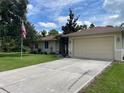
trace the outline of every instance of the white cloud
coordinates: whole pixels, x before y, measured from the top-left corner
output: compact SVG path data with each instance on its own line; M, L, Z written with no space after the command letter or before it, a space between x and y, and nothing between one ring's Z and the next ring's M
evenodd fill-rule
M51 0L36 0L37 4L39 4L45 6L47 8L58 8L68 5L78 3L82 1L85 1L83 0L53 0L51 3ZM50 2L50 3L49 4L49 2Z
M105 14L103 15L102 13L101 15L97 15L92 17L87 20L92 23L93 23L97 25L120 25L122 23L118 20L116 20L120 17L119 16L118 14ZM97 23L98 24L96 24L96 23Z
M59 23L65 24L66 23L68 18L70 17L68 16L61 16L56 19ZM92 23L89 21L84 21L78 20L77 23L79 25L84 25L82 24L90 25Z
M70 17L68 16L61 16L57 18L56 21L57 21L61 24L65 24L66 23L68 18ZM89 26L91 23L90 21L84 21L78 20L77 23L79 25L84 25L85 24Z
M48 28L56 28L58 26L54 23L50 22L39 22L38 24L43 27Z
M77 21L78 26L79 25L83 25L84 24L83 21Z
M40 20L40 18L43 18L45 21L45 18L50 20L51 22L39 22L38 25L40 25L39 29L42 25L42 27L49 28L51 27L58 28L60 27L67 22L67 16L61 16L64 15L68 12L62 11L65 10L72 6L72 8L75 4L78 5L78 3L83 3L84 1L88 2L86 3L86 7L89 1L83 0L33 0L33 3L29 4L27 10L28 8L28 18L30 15L31 21L33 18L33 20L37 18L38 19L34 21ZM85 9L84 4L80 5L76 7L74 7L74 12L76 9L77 14L81 15L80 20L76 22L81 25L86 24L88 25L92 23L100 25L115 25L119 24L124 21L124 0L103 0L103 7L99 6L97 6L101 8L98 8L92 5L95 8L90 8L89 10L90 4L86 9L86 11L84 11ZM58 22L55 24L56 23L52 23L52 20ZM106 11L106 13L105 13L101 11L105 9ZM85 12L80 12L81 10L81 9ZM93 10L93 11L90 10L94 9ZM90 14L93 13L95 14ZM99 4L99 1L98 2ZM95 12L97 13L94 13Z
M33 5L32 4L28 4L27 7L28 11L29 10L33 9Z
M32 4L28 4L27 7L27 12L28 10L27 15L27 16L36 15L34 14L39 12L39 9Z
M109 19L114 19L119 17L119 15L117 14L113 15L112 15L107 18Z
M58 16L60 17L56 18L56 21L60 22L58 23L63 23L63 24L67 22L67 18L68 20L69 16Z
M51 0L53 1L49 0L34 0L35 4L35 5L32 10L33 11L28 11L29 14L27 15L31 15L29 16L33 15L31 16L36 15L40 12L41 14L45 12L50 12L55 14L52 14L52 18L53 17L55 16L55 17L59 16L60 13L64 7L73 5L74 4L84 1L86 0Z
M122 22L118 20L119 16L118 14L114 14L116 15L105 16L104 19L103 23L101 24L106 25L120 25Z
M110 17L106 18L107 22L103 22L106 23L114 25L117 25L122 23L123 21L124 23L124 0L104 0L103 6L108 12L109 13L113 14L113 16L108 16Z
M80 25L84 25L85 24L89 26L91 23L90 21L79 21L81 20L77 21L77 24Z
M84 25L85 24L89 26L91 23L90 21L84 21Z
M102 8L106 10L107 13L103 14L103 13L96 15L93 16L87 19L87 21L94 23L97 23L99 25L120 25L123 21L124 23L124 0L104 0L103 7Z

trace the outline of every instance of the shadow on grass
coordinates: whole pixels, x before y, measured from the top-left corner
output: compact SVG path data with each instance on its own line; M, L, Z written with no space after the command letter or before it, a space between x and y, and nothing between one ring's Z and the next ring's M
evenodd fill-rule
M0 53L0 57L18 57L22 54L19 53ZM30 56L28 53L26 54L26 53L22 55L24 56Z

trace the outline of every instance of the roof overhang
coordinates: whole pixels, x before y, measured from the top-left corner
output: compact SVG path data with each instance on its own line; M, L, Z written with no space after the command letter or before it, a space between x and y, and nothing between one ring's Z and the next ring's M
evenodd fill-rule
M93 35L106 34L115 33L119 33L123 31L124 31L124 30L123 26L122 28L118 27L113 27L115 28L110 28L104 29L100 30L102 29L97 29L97 32L94 27L94 29L91 29L83 30L76 32L64 35L62 36L65 37L71 37L84 36Z

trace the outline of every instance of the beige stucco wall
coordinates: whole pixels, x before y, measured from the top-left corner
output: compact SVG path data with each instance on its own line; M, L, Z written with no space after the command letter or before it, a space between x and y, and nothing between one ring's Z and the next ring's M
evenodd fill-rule
M77 57L81 58L81 57L85 58L98 59L107 59L105 60L109 59L113 59L113 50L114 50L113 46L114 46L113 42L110 41L113 41L113 35L93 35L91 36L76 37L72 37L69 41L71 41L73 44L69 44L70 46L69 45L70 50L69 48L70 52L68 53L72 54L69 56ZM72 47L71 45L72 45L74 46Z
M118 60L122 60L122 57L121 50L115 50L115 52L114 56L115 60L120 61Z
M121 60L122 61L123 60L124 52L124 36L123 38L122 33L112 33L110 34L103 34L99 35L101 34L97 35L84 36L78 37L69 37L69 56L74 57L74 40L78 38L80 39L80 38L84 39L82 38L92 38L90 37L94 38L99 37L104 37L105 38L107 36L113 36L113 42L112 40L113 44L113 60ZM82 45L81 47L83 47Z
M117 33L115 36L115 60L119 60L123 61L124 53L124 34L123 36L124 33L120 32L122 33Z
M43 42L38 43L38 49L41 49L42 52L52 53L51 52L55 53L59 53L59 41L48 41L49 45L48 49L45 48L45 43Z
M40 42L38 44L38 49L42 49L43 48L43 44L44 43Z

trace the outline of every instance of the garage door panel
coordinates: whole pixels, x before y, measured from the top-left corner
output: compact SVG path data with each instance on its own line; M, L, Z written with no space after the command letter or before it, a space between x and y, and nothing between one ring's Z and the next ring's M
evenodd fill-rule
M74 56L77 57L86 58L101 59L113 59L113 37L105 37L103 38L86 38L88 39L80 38L74 39Z

